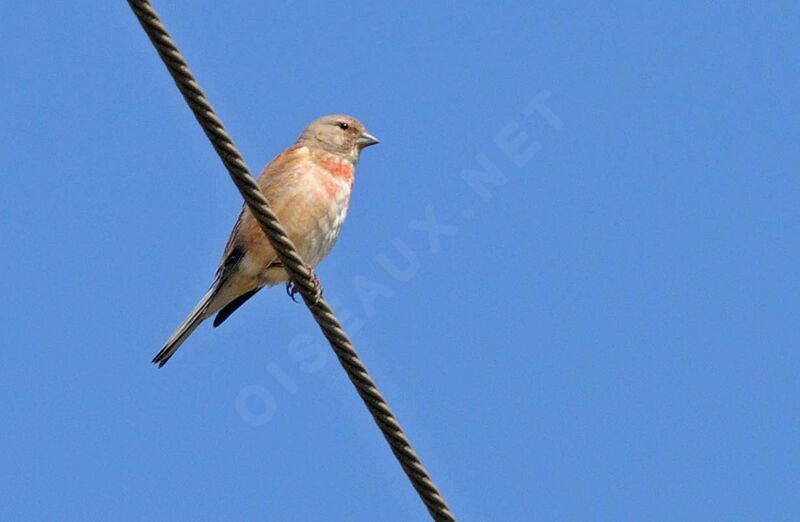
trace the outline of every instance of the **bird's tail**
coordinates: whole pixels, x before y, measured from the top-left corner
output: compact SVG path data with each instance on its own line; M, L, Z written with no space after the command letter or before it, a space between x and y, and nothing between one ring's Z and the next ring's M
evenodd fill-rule
M212 301L217 296L218 284L215 283L203 297L172 335L152 361L160 367L163 367L181 345L202 322L210 315L209 311Z

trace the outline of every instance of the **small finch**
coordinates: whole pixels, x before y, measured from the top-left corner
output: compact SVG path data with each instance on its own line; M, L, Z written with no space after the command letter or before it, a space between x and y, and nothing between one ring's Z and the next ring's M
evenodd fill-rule
M302 258L312 268L324 259L336 241L347 213L357 163L362 149L379 142L359 121L349 116L331 115L317 119L303 131L295 144L284 151L265 167L258 179L258 184ZM296 290L289 285L289 276L255 218L245 205L232 231L211 287L152 361L162 367L203 320L215 314L213 326L218 326L262 288L285 283L292 298Z

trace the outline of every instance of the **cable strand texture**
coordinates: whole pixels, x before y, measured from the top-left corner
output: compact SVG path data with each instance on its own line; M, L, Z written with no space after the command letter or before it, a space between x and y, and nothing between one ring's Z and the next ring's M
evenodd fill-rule
M153 44L187 103L218 154L247 205L271 243L346 372L380 429L397 459L435 521L456 521L446 502L428 474L396 419L371 377L335 314L324 298L315 299L316 286L312 274L300 257L254 179L241 155L208 101L185 60L149 1L129 0L129 4Z

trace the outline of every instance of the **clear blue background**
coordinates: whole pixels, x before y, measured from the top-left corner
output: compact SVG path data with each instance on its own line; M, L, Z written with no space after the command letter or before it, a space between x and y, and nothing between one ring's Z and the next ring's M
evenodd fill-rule
M301 2L289 4L158 1L161 14L252 169L257 171L317 116L332 112L353 113L383 140L362 157L349 218L339 242L318 272L366 362L459 520L797 520L800 516L799 210L800 198L800 10L794 2L669 6L654 2L615 2L614 7L578 2L353 3ZM305 306L292 304L280 288L258 295L217 331L204 324L163 371L148 360L207 288L241 200L128 7L123 2L23 3L3 6L0 99L0 296L0 387L0 518L34 520L425 520L427 515L348 380L323 342L311 351L303 342L322 339ZM478 154L486 154L507 179L484 201L463 181L462 170L476 167ZM541 150L519 168L494 143L500 130L516 124ZM380 254L402 266L397 241L411 249L419 265L406 282L396 280L380 265ZM559 131L521 110L542 90L552 93L546 103L563 124ZM428 208L453 229L436 244L412 225Z

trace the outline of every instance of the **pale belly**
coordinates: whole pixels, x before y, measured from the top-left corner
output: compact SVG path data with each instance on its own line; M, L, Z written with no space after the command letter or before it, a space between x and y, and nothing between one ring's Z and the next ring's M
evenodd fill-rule
M348 206L347 198L337 198L337 200L331 207L329 211L318 220L318 225L306 236L305 240L300 242L297 246L302 258L313 267L317 265L328 255L336 241L340 233L347 214Z
M293 237L294 242L300 256L311 268L315 267L328 255L339 236L348 211L350 192L350 185L342 183L326 203L327 211L322 213L312 221L311 225L301 237ZM287 273L282 267L268 266L261 265L260 273L257 277L261 284L270 286L288 282L289 278Z

